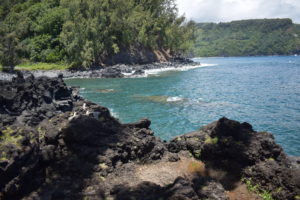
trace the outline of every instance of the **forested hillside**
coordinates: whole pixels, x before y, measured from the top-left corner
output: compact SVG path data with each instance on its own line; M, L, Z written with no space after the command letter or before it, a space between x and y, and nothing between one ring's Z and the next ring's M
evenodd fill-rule
M116 59L122 56L146 53L161 52L170 55L181 54L187 50L192 43L193 31L194 26L192 22L187 23L183 17L178 17L174 0L71 0L1 0L0 5L0 36L1 41L0 50L0 56L2 65L7 66L11 66L23 61L38 62L47 62L51 63L60 62L66 62L74 66L90 67L94 65L98 65L108 62L122 62L122 59ZM111 60L116 57L115 61Z
M295 24L289 19L258 19L256 20L247 20L235 21L228 23L221 23L217 24L213 23L201 23L197 24L199 29L195 52L196 56L243 56L266 55L284 55L300 53L300 25Z

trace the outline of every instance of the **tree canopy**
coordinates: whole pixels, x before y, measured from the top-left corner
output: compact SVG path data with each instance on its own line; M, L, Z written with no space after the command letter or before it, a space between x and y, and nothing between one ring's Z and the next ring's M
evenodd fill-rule
M289 19L256 19L252 20L247 20L235 21L228 23L221 23L217 24L213 23L201 23L197 24L198 28L198 34L195 51L197 56L243 56L266 55L284 55L300 53L300 25L295 24Z
M138 47L147 48L153 50L164 49L169 51L174 54L178 54L183 53L189 49L193 43L191 41L194 35L193 31L194 24L185 20L184 17L178 17L177 9L174 0L73 0L1 0L0 4L1 44L0 58L5 58L9 54L18 56L23 60L28 60L34 62L58 62L63 61L71 63L76 66L82 66L87 67L100 64L104 59L127 49ZM8 38L10 38L11 44L14 48L10 51L7 51ZM3 66L8 64L1 59Z

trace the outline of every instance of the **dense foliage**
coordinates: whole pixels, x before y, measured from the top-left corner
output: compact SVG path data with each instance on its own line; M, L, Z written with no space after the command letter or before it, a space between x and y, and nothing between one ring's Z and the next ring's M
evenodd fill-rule
M131 48L146 48L153 51L163 49L167 50L174 54L184 53L192 45L193 31L194 23L187 23L183 17L178 17L174 0L70 0L1 0L0 5L0 22L1 28L0 32L1 40L0 53L1 63L4 65L16 65L18 57L34 62L55 62L66 61L75 65L87 67L100 64L106 58L112 55Z
M221 23L217 24L213 23L201 23L197 24L199 31L195 51L197 56L243 56L266 55L280 55L300 53L300 25L295 24L289 19L259 19L257 20L247 20L235 21L228 23Z

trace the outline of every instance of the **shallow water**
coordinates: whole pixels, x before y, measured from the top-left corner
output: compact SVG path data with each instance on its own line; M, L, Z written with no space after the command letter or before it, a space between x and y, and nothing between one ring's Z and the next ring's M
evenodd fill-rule
M282 145L288 154L300 156L300 56L278 56L272 57L208 58L194 59L206 64L202 67L192 68L187 71L168 71L162 72L156 71L148 72L148 77L142 78L110 79L74 79L66 81L70 85L82 86L81 95L94 102L110 108L113 114L123 122L133 122L146 117L152 120L151 127L159 137L167 140L177 135L193 131L223 116L240 121L246 121L252 124L255 130L272 132L275 136L277 142Z

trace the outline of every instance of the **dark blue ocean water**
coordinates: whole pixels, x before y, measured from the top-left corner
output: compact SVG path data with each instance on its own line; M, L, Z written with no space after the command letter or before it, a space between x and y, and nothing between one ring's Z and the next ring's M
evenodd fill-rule
M156 135L167 140L177 135L193 131L224 116L241 122L246 121L252 124L255 130L272 132L275 136L276 140L285 150L288 154L300 156L300 56L277 56L273 57L258 57L200 58L195 60L210 65L185 71L171 71L159 73L145 78L107 79L75 79L66 81L70 85L82 86L81 94L89 100L111 109L112 113L119 118L121 122L133 122L146 117L152 120L151 128L155 131Z

